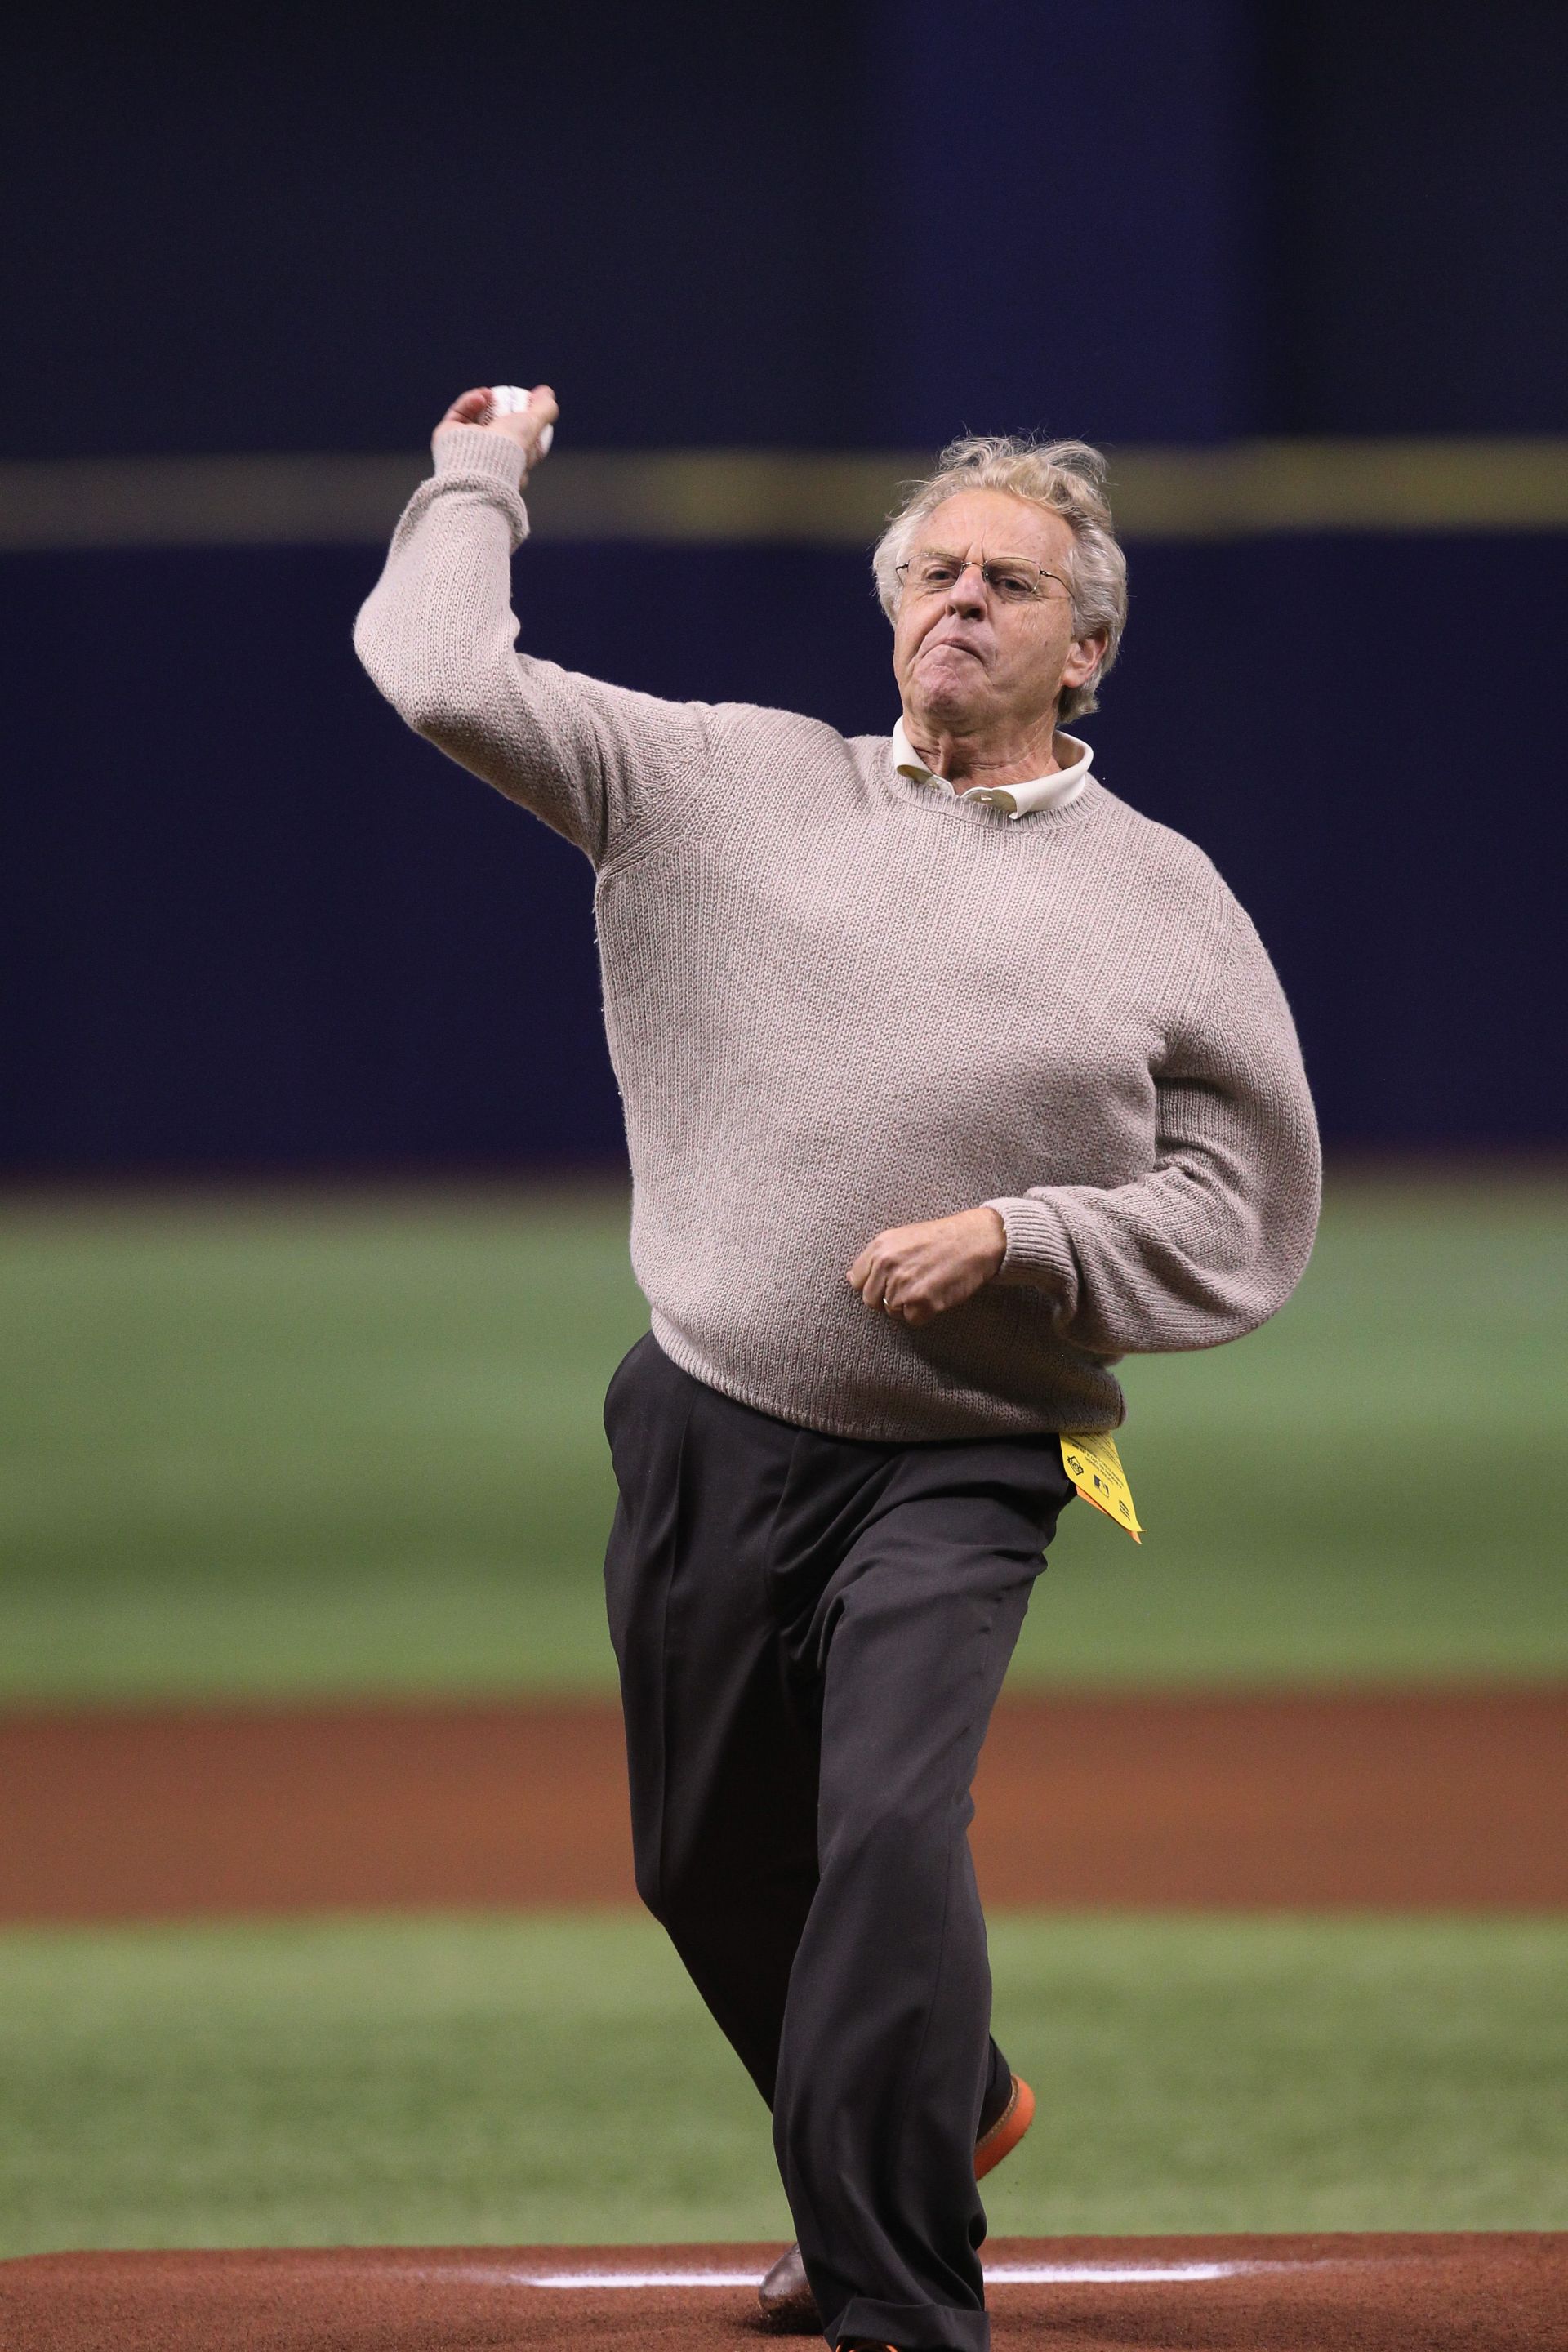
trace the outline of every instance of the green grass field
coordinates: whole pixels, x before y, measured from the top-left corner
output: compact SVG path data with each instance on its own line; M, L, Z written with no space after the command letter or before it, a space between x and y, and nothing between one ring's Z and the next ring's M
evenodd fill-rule
M622 1199L587 1192L7 1207L0 1224L0 1698L53 1703L255 1695L608 1687L598 1568L613 1496L598 1410L609 1371L646 1323L626 1265ZM1512 1182L1332 1188L1317 1257L1295 1302L1258 1335L1215 1353L1131 1362L1124 1456L1149 1536L1141 1551L1081 1506L1069 1511L1019 1652L1016 1680L1084 1685L1557 1677L1568 1671L1568 1585L1560 1570L1568 1476L1561 1346L1568 1299L1568 1184Z
M613 1498L598 1412L606 1378L645 1322L626 1264L624 1202L584 1192L22 1205L0 1211L0 1704L608 1688L598 1565ZM788 2234L763 2111L652 1925L638 1918L453 1918L5 1932L0 1946L0 2252L87 2245L677 2240ZM1568 1184L1338 1186L1300 1297L1262 1334L1215 1355L1131 1363L1124 1455L1149 1534L1142 1552L1086 1508L1070 1511L1031 1615L1015 1678L1085 1685L1531 1679L1568 1674L1568 1596L1559 1565L1568 1478L1558 1353L1568 1290ZM998 2232L1568 2226L1568 1921L1038 1919L994 1922L998 2031L1043 2095L1044 2123L991 2187Z
M101 2244L505 2243L768 2238L790 2235L763 2108L651 1923L564 1918L425 1920L19 1934L0 1937L0 2068L7 2089L0 2155L0 2253ZM1568 2227L1568 1923L1040 1919L1019 1916L993 1923L998 2032L1041 2096L1042 2121L987 2189L997 2233Z

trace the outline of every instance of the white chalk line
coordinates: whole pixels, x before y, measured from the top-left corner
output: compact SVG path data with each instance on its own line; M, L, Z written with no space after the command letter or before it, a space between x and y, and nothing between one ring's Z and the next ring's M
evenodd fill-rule
M987 2285L1034 2284L1139 2284L1215 2281L1279 2265L1235 2262L1132 2266L1001 2263L984 2267ZM628 2271L616 2268L538 2273L498 2271L491 2275L542 2289L574 2291L755 2287L760 2282L756 2271L688 2270Z

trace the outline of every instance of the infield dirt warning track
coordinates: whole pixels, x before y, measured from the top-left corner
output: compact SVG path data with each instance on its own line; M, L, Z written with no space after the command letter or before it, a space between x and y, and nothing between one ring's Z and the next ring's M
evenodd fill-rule
M616 1708L598 1700L497 1706L368 1705L329 1708L26 1714L0 1718L0 1919L65 1921L453 1906L625 1906L633 1903L623 1738ZM984 1897L994 1906L1502 1912L1568 1906L1568 1688L1393 1693L1018 1696L998 1707L977 1782L973 1848Z
M563 2345L606 2352L760 2352L778 2342L756 2319L753 2285L777 2248L712 2245L672 2248L393 2249L32 2256L0 2265L0 2315L7 2352L536 2352ZM1568 2234L1500 2233L998 2241L987 2249L987 2294L996 2352L1562 2352L1568 2304Z

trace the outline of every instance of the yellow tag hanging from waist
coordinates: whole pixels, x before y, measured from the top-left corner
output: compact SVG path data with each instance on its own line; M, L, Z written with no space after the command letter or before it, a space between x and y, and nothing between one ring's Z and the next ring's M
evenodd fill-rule
M1107 1433L1082 1434L1062 1433L1059 1440L1063 1463L1079 1495L1127 1531L1134 1541L1141 1543L1142 1530L1113 1436Z

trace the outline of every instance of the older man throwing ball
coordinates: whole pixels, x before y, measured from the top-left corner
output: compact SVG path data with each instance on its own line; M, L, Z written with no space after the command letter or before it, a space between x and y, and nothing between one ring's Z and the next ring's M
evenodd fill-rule
M355 635L365 667L411 726L580 847L594 864L607 1034L624 1099L634 1182L631 1253L652 1326L614 1374L605 1411L620 1495L605 1573L626 1717L637 1884L773 2112L776 2151L800 2242L764 2284L764 2308L824 2328L831 2345L976 2352L986 2344L977 2177L1020 2138L1034 2104L990 2039L986 1937L967 1842L973 1773L1043 1553L1070 1493L1059 1433L1111 1431L1125 1411L1112 1367L1123 1353L1206 1348L1252 1330L1289 1297L1310 1251L1320 1178L1313 1116L1289 1009L1257 932L1203 852L1105 790L1067 723L1093 709L1125 619L1125 571L1091 448L1005 438L955 442L892 520L874 555L902 709L889 740L743 704L666 701L572 673L518 649L508 563L529 527L521 490L557 406L543 386L510 410L476 388L449 409Z

